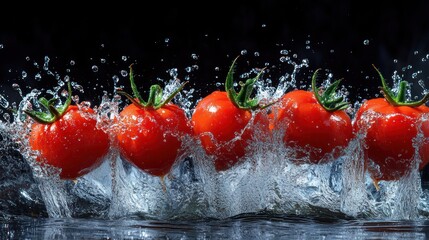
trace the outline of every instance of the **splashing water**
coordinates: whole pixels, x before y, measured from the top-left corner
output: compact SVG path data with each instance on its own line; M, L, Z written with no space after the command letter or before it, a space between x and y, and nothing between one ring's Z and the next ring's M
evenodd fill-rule
M274 132L272 137L263 136L262 132L252 139L247 153L238 164L223 172L216 172L210 157L206 155L199 142L190 136L185 136L184 153L177 158L170 173L163 179L145 173L122 159L114 144L114 133L120 126L115 122L124 102L116 92L112 95L105 91L99 105L94 107L98 127L110 135L113 147L101 166L75 181L64 181L59 179L58 170L38 164L35 160L38 153L29 150L28 136L32 122L21 113L23 109L40 108L36 100L43 92L36 89L26 94L17 86L17 90L22 97L10 122L1 122L0 129L2 140L0 147L1 156L0 169L8 180L0 181L0 192L9 192L7 196L0 195L1 211L10 214L25 214L55 217L84 217L117 218L136 216L147 219L171 219L226 218L246 213L266 212L271 213L307 215L331 215L343 217L386 219L416 219L429 215L429 192L421 187L418 169L419 158L414 160L415 166L409 175L398 181L380 182L380 191L375 190L372 179L366 171L363 159L363 139L365 132L360 133L348 146L344 155L325 164L296 164L291 157L294 150L282 143L282 132ZM309 67L309 59L299 60L297 56L289 57L290 51L281 49L279 63L294 67L290 72L281 73L277 80L268 66L256 85L255 97L263 103L277 100L286 92L297 87L297 80L304 69ZM193 114L195 89L185 89L174 98L174 102L184 109L188 118ZM182 83L178 68L171 68L167 71L171 79L165 81L164 99ZM57 87L45 91L61 100L64 83L60 76ZM423 136L419 127L420 134L416 137L414 146L417 152L423 142L427 141ZM261 72L262 68L253 68L247 73L243 73L240 77L245 78ZM13 106L0 94L0 104L4 109ZM72 87L80 93L84 91L82 86L72 81ZM119 74L111 77L115 90L119 82ZM73 98L74 103L83 107L91 104L84 101L79 103L79 98ZM403 77L395 72L393 78L396 86ZM49 58L45 58L43 71L49 71ZM329 84L334 76L328 74L323 85ZM258 127L252 118L247 128ZM420 125L428 121L429 116L423 115ZM343 88L339 94L347 98L348 92ZM192 60L198 60L198 54L191 54ZM121 62L130 62L128 56ZM18 200L12 205L12 196ZM248 50L243 50L240 54L245 55ZM368 116L368 124L374 116ZM23 169L19 175L15 169ZM120 71L121 76L129 75ZM242 136L237 135L235 141Z

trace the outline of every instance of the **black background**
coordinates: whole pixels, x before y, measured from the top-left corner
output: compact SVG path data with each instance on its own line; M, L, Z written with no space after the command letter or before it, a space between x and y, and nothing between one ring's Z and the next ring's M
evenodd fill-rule
M0 43L3 47L0 51L0 83L3 95L11 101L19 101L20 97L11 87L13 83L18 83L25 93L34 88L50 88L58 82L43 69L44 56L50 57L48 69L63 78L66 74L85 88L85 93L80 93L82 99L93 101L97 105L103 92L113 93L113 75L120 75L120 70L127 70L130 63L137 63L135 68L140 86L145 89L158 78L169 80L168 69L177 68L181 80L189 76L190 86L198 90L194 100L217 88L215 83L223 81L232 59L244 50L248 52L238 61L239 71L247 71L254 67L264 67L267 62L271 71L266 77L276 80L291 69L289 65L280 62L281 50L291 50L289 55L298 54L297 62L308 58L310 65L298 74L298 80L308 83L309 73L320 67L331 71L335 78L344 78L343 83L350 89L350 101L359 101L377 94L379 81L371 64L375 64L389 80L394 71L398 70L409 80L416 82L421 79L428 83L428 64L421 61L429 51L429 4L425 1L401 1L394 3L351 1L232 1L224 4L214 1L188 3L183 1L169 2L164 1L132 3L126 1L112 5L99 4L92 7L82 4L64 3L61 7L47 6L41 10L24 11L14 8L4 8L0 20ZM128 86L128 77L121 77L118 85ZM197 64L198 69L188 73L184 69ZM411 79L411 73L422 70L416 79ZM38 72L43 77L39 82L34 79ZM402 68L409 65L414 68L401 72ZM415 94L420 95L423 89L416 87ZM93 64L99 68L97 72L92 71ZM22 71L27 72L27 77L22 79ZM191 58L194 53L198 55L198 59ZM75 66L70 65L71 60L75 61ZM364 44L364 40L369 40L369 45ZM101 58L106 59L106 63L101 63ZM121 56L126 56L127 60L123 61ZM253 56L255 52L259 53L258 57Z

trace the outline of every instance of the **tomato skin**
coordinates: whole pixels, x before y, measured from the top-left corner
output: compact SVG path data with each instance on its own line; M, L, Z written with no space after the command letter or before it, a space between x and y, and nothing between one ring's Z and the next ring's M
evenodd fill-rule
M268 119L261 112L257 112L252 126L247 126L252 117L252 112L249 110L244 110L235 106L228 97L227 93L223 91L214 91L203 99L198 103L192 116L192 123L195 136L199 137L201 143L207 154L214 157L214 163L216 171L223 171L228 169L237 163L246 153L246 148L249 144L249 141L254 137L255 129L260 129L263 135L269 134L268 123Z
M422 114L429 112L429 108L423 105L418 107L398 106L394 106L389 103L383 98L375 98L367 101L360 107L356 114L354 125L356 131L366 130L366 135L364 139L364 153L366 165L370 159L379 166L379 170L368 168L374 180L397 180L404 176L412 167L415 151L412 140L416 137L418 129L418 121ZM429 161L429 144L424 142L419 150L421 159L422 160L419 167L421 170ZM427 122L424 121L421 129L426 139L429 135L429 127ZM368 117L371 123L366 120L364 115L373 110L374 114Z
M162 177L168 174L177 157L180 155L184 135L191 135L191 129L187 118L184 111L176 105L171 103L155 110L150 107L146 108L131 104L126 107L121 111L120 116L122 129L117 134L117 138L120 151L122 157L144 171L155 176Z
M61 179L75 179L86 174L100 165L104 157L108 152L110 143L108 135L100 129L96 128L96 120L87 116L83 116L82 113L87 114L95 114L91 108L84 108L80 109L76 106L69 106L64 115L58 120L50 124L33 123L30 135L29 143L32 150L39 151L40 155L35 159L39 162L46 163L54 167L61 169L60 176Z
M270 115L270 128L274 131L284 131L283 141L286 146L290 146L296 149L296 159L306 159L315 164L327 161L329 155L335 158L339 157L346 146L353 137L353 130L350 118L345 111L341 110L330 112L324 109L319 103L312 92L301 90L295 90L285 94L279 103L273 106Z

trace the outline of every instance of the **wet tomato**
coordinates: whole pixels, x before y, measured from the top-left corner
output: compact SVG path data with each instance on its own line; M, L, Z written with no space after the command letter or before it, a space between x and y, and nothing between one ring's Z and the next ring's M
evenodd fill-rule
M77 106L69 106L70 102L71 90L69 85L69 98L64 106L58 109L53 108L53 102L43 98L40 100L42 105L46 107L51 113L48 114L42 112L28 111L25 112L37 121L32 125L29 142L31 149L38 152L37 161L60 169L60 179L75 179L89 172L99 166L109 149L109 138L107 134L96 126L95 114L93 109L83 107L79 109Z
M135 86L133 74L131 67L130 76L130 80L134 94L134 98L124 92L120 92L130 99L132 103L123 109L120 114L120 129L117 134L117 140L122 157L140 169L154 176L163 177L170 172L173 165L182 152L182 145L186 135L191 135L192 131L190 127L189 121L183 109L176 105L168 102L184 87L184 83L174 92L169 96L167 100L162 101L162 90L160 86L154 84L151 88L148 102L142 100Z
M240 92L238 94L233 88L233 70L235 66L235 59L226 78L225 87L226 91L215 91L202 99L197 105L192 116L192 122L195 135L199 138L204 149L208 155L212 157L216 171L224 171L235 165L245 154L250 141L255 137L255 134L262 135L269 135L268 121L259 104L255 99L249 99L253 86L261 74L248 80L243 84Z
M419 130L425 138L429 137L429 121L421 121L422 114L429 113L429 108L424 104L429 97L427 94L422 100L416 102L408 101L405 96L405 92L408 84L406 81L402 81L396 94L388 88L383 77L380 72L376 69L379 74L382 81L382 92L386 98L376 98L368 100L360 107L356 114L354 125L355 131L363 136L365 164L370 172L372 177L375 181L384 180L397 180L408 174L413 167L418 165L414 164L416 148L413 143ZM429 161L429 144L425 141L421 141L418 151L420 160L419 169L422 169Z
M282 139L286 147L293 147L294 156L292 157L299 162L322 163L335 158L339 157L353 136L351 119L344 109L348 107L348 103L344 102L342 96L336 96L335 92L340 80L335 82L330 86L320 95L318 90L315 85L317 75L317 71L313 74L312 85L313 91L298 90L294 90L284 95L279 103L273 106L270 115L271 122L270 126L273 131L280 131L283 135Z

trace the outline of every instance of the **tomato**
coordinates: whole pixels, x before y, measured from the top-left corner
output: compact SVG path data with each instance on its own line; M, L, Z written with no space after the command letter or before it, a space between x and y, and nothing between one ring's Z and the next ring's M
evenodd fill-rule
M233 88L233 84L232 75L236 60L234 60L227 77L225 85L227 91L215 91L202 99L195 108L192 117L192 121L194 133L200 140L203 147L206 153L213 158L215 169L218 171L224 171L237 164L242 157L246 154L246 149L250 142L255 136L255 134L262 135L269 135L268 118L261 111L251 112L262 107L253 99L249 99L250 92L253 90L253 86L259 76L252 79L248 79L242 86L242 90L237 94Z
M38 152L37 161L60 169L60 179L75 179L85 174L98 167L109 150L109 138L107 134L96 126L96 119L91 117L94 113L93 109L89 108L82 108L80 109L76 106L68 106L69 102L59 111L56 112L60 114L53 118L54 114L44 114L27 111L27 113L38 121L32 125L29 142L31 149ZM47 117L51 116L51 119L43 118L43 116ZM53 106L45 102L47 106Z
M126 160L133 164L140 169L154 176L162 177L169 173L178 156L182 154L182 145L186 135L191 135L192 131L187 117L183 109L176 105L168 102L176 94L183 88L184 84L168 98L168 101L161 102L162 91L158 85L153 85L151 88L150 98L147 103L142 100L135 87L133 75L131 67L130 78L132 86L136 99L124 93L132 102L120 112L120 129L117 134L117 140L121 156Z
M383 85L382 90L386 98L375 98L364 102L357 112L354 123L354 129L364 136L363 143L365 147L363 148L365 159L365 164L370 172L372 177L376 182L382 180L398 180L407 174L414 167L415 149L413 145L413 139L416 137L420 127L425 138L429 137L429 124L427 121L419 123L422 114L429 113L429 108L423 104L426 98L416 102L410 102L405 99L405 92L408 84L404 81L400 84L397 96L387 87L384 79L380 72L376 69L380 75ZM429 144L425 140L418 149L421 161L418 168L421 169L429 162ZM375 162L375 166L370 166L370 161Z
M337 81L327 88L322 96L319 95L319 91L315 86L317 71L313 75L312 85L313 87L313 92L302 90L294 90L284 95L279 103L273 106L270 115L271 122L270 126L273 131L279 131L284 134L282 139L286 147L292 147L295 154L294 158L301 161L313 163L322 163L332 159L338 158L353 137L353 132L351 120L350 116L343 110L349 105L345 102L343 102L343 98L335 96L335 91L340 81Z

